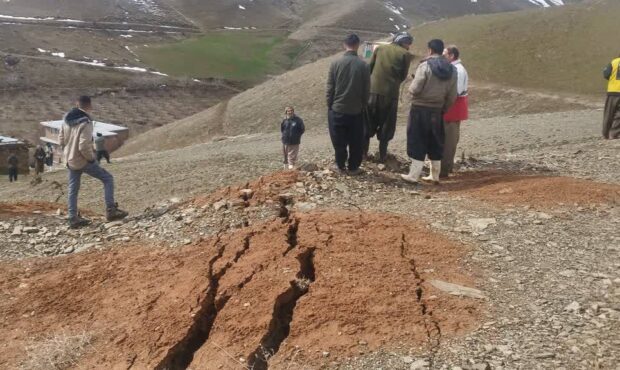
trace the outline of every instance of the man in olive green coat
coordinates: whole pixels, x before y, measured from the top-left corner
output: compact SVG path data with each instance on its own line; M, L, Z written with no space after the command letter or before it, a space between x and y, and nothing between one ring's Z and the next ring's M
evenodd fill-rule
M389 142L393 139L395 133L400 86L407 76L413 56L408 51L413 42L413 38L408 32L403 32L394 36L392 44L382 45L376 48L370 61L371 81L371 88L368 106L367 127L367 135L365 145L365 155L368 155L370 140L376 133L379 143L379 158L382 163L387 159L387 151Z

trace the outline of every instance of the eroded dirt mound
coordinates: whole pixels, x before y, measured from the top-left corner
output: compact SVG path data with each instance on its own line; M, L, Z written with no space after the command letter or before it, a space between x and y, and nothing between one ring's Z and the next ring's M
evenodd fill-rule
M66 205L62 205L58 203L37 201L29 201L27 202L14 202L10 203L6 202L0 202L0 216L13 215L29 214L38 213L50 214L55 212L59 209L66 211Z
M497 171L481 171L479 172L462 172L442 183L441 187L435 190L441 192L451 192L471 196L485 201L507 205L526 205L536 208L552 208L566 205L570 206L575 205L586 206L598 204L620 204L620 186L615 184L608 184L568 177L563 177L532 175L520 175Z
M480 301L452 296L435 289L427 280L439 279L469 286L476 285L470 273L459 263L465 252L464 246L450 241L405 218L392 215L325 211L290 216L217 236L202 243L172 250L135 246L81 254L49 260L32 260L11 265L0 264L0 334L9 341L0 350L0 368L14 368L37 352L26 352L25 348L58 333L88 333L92 338L84 356L77 360L77 367L106 368L209 369L251 367L255 369L315 367L342 358L379 348L434 349L443 338L465 333L476 326L480 310Z

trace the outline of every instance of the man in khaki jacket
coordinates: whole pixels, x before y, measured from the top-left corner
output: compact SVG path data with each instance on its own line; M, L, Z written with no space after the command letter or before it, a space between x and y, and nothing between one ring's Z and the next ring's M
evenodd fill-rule
M63 150L63 158L69 172L68 208L69 224L71 228L77 228L88 225L90 221L81 217L78 212L78 197L82 172L102 181L104 188L106 211L106 220L111 221L125 218L128 214L124 211L120 210L114 200L114 180L112 175L97 164L93 150L93 123L88 113L92 108L91 97L83 96L78 99L77 106L65 115L64 121L59 134L59 143Z
M430 179L437 184L439 180L445 135L445 130L443 122L443 115L455 102L457 98L457 73L454 66L443 56L444 44L442 40L435 39L428 42L428 57L421 62L416 70L412 84L408 90L412 100L407 130L407 152L412 161L409 174L401 176L405 181L417 184L427 155L431 161L431 174Z

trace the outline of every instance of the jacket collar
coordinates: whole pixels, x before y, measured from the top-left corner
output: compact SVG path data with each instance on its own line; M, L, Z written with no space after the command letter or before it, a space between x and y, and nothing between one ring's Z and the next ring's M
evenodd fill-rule
M346 51L344 55L347 56L358 56L358 53L355 51Z

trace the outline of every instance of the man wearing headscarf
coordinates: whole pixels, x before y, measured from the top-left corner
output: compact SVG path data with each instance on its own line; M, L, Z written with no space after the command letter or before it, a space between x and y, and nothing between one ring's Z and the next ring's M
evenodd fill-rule
M396 126L399 96L400 86L407 76L413 56L408 51L413 42L413 38L407 31L394 35L392 43L378 46L375 50L370 61L371 81L371 87L369 100L365 148L365 155L368 155L370 140L376 133L379 144L379 161L384 162L387 158L387 152L389 143L394 137Z

